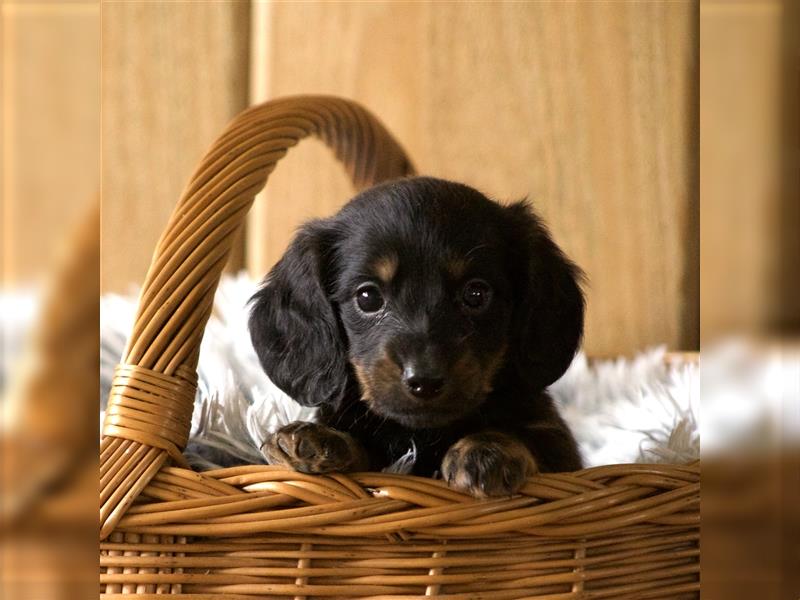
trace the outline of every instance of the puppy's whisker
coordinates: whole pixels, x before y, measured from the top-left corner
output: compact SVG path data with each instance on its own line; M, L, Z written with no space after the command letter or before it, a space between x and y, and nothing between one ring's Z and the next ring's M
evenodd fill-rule
M471 261L473 253L477 251L483 249L491 247L489 244L480 244L475 246L466 253L463 259L468 262Z
M378 432L383 426L386 422L388 418L387 416L384 416L381 421L376 427L374 431L374 433L378 433Z
M469 332L463 336L458 339L458 343L461 344L465 342L476 333L474 329Z
M367 414L366 410L356 417L356 419L351 423L351 427L353 427L362 420Z
M394 311L390 314L386 313L380 318L387 321L384 322L403 328L408 329L413 329L413 325L411 321L409 316L399 311Z

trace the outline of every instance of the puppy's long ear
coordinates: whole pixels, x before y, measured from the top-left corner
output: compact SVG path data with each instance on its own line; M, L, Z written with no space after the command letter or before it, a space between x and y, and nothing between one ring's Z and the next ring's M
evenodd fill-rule
M511 223L513 252L514 278L518 280L512 326L512 360L522 377L537 389L544 389L558 379L568 368L579 346L583 333L585 304L580 284L584 276L580 269L568 259L550 237L548 230L526 202L519 202L506 208Z
M249 324L252 343L266 373L277 386L303 406L336 405L342 398L347 382L346 349L337 315L326 291L326 281L332 277L332 247L337 237L328 221L316 221L304 226L297 234L284 255L267 276L261 288L251 299L252 307Z

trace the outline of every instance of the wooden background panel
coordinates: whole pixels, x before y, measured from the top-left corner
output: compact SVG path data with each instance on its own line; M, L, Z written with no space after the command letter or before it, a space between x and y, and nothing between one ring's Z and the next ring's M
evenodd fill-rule
M184 187L206 149L221 132L229 119L245 107L248 99L249 3L245 1L209 2L107 2L102 3L102 78L103 206L101 227L103 236L102 291L125 291L142 282L158 239ZM241 265L242 257L240 252L232 262Z
M410 3L274 3L258 2L253 4L251 100L255 104L283 94L312 93L331 93L356 99L373 109L405 146L415 163L420 166L420 154L411 139L424 141L418 116L427 106L422 102L423 80L416 61L419 49L424 43L426 11L424 4ZM307 219L333 214L352 194L353 190L344 171L321 142L311 139L302 142L283 159L248 216L247 265L251 275L259 279L280 258L297 226ZM365 52L380 51L380 56L366 57Z
M2 231L0 238L3 289L32 284L48 273L72 229L98 195L100 178L99 59L99 5L95 2L36 3L5 0L0 7L2 26L0 58L2 62Z
M786 6L779 0L747 0L735 2L704 0L701 5L701 85L703 92L700 104L701 140L702 250L703 292L701 306L703 343L711 342L727 334L762 334L781 320L781 312L792 314L781 306L783 279L797 280L797 264L791 277L780 271L783 246L780 241L782 189L781 142L785 127L781 110L783 66L782 39ZM795 238L799 224L796 218L791 225Z
M261 49L253 58L257 84L254 100L294 93L335 93L355 98L377 113L408 149L420 172L465 181L503 202L529 196L551 225L556 238L590 276L586 350L597 355L629 353L658 342L685 349L697 346L697 152L696 145L697 55L696 6L695 2L653 2L641 3L469 3L275 4L256 10L254 27ZM250 272L260 277L280 256L294 228L306 217L331 214L352 194L344 177L321 146L306 141L281 163L251 219L248 252Z

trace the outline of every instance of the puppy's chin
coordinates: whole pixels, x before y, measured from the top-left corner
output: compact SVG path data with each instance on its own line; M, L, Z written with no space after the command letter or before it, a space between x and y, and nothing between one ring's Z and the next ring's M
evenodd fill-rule
M471 399L448 397L432 401L422 402L418 400L412 400L404 394L399 394L384 397L377 401L370 402L369 407L372 412L395 422L409 429L430 429L441 428L467 417L482 404L484 397L472 398Z
M464 417L462 414L453 412L415 411L405 412L386 410L373 406L370 409L377 414L396 422L405 427L411 429L431 429L444 427Z

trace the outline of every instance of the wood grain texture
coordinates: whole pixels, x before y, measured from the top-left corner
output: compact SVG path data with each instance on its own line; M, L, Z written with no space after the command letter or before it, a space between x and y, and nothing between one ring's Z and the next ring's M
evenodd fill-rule
M35 3L7 0L0 7L2 19L2 119L2 231L0 238L3 286L24 286L37 280L50 270L68 235L99 191L100 170L99 67L99 7L95 2Z
M463 181L504 202L528 195L549 222L557 240L587 272L589 309L585 348L594 355L629 353L657 343L688 350L697 346L697 89L696 6L694 2L652 2L522 3L276 3L255 11L254 32L269 37L253 60L263 80L253 99L296 93L333 93L355 98L379 115L404 145L421 173ZM305 142L282 162L251 218L247 261L252 274L260 277L279 258L295 227L307 217L329 215L352 195L344 175L322 146Z
M223 129L229 119L245 107L248 93L249 3L245 1L207 2L107 2L102 3L102 81L103 201L102 230L103 236L102 291L124 291L143 280L157 241L187 181L207 148ZM234 266L241 265L243 255L240 251L233 259Z

